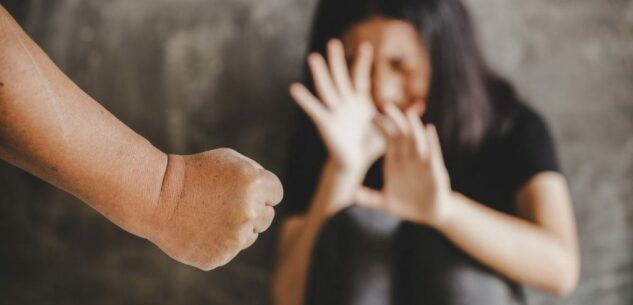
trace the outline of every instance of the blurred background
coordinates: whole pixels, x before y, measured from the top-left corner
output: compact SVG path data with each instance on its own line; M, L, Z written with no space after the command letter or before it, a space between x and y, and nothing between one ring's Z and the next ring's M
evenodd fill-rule
M307 36L315 0L109 0L0 0L14 15L30 35L72 80L127 124L160 148L171 153L191 153L224 146L232 147L278 173L282 173L291 115L295 110L286 92L287 84L300 78ZM560 157L573 194L583 260L581 281L573 294L564 300L529 291L530 304L633 305L633 117L633 0L465 0L478 25L480 40L490 63L513 81L521 95L547 119L557 141ZM0 304L269 304L268 290L277 230L275 226L260 237L259 241L230 264L207 274L174 262L149 243L124 232L78 200L5 163L0 163Z

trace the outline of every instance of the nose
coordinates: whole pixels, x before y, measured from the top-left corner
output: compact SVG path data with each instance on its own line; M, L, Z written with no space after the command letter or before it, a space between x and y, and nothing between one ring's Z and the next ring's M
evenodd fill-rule
M373 76L373 95L376 102L381 109L388 103L393 103L398 107L402 109L406 106L406 85L403 76L392 72L376 69L376 70Z

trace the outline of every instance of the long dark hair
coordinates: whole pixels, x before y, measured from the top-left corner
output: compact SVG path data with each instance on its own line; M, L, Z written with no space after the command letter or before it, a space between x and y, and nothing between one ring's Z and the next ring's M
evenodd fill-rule
M424 120L436 125L445 148L458 151L473 151L492 133L501 129L504 124L503 114L509 103L517 100L510 84L489 69L479 49L469 14L460 0L321 0L316 11L308 51L324 53L327 41L332 38L341 36L355 24L377 16L402 20L409 22L417 28L430 54L432 75L430 91Z
M460 0L320 0L313 23L308 52L319 52L324 54L327 42L330 38L340 37L355 24L379 16L407 21L416 27L430 53L432 74L431 85L424 120L437 126L444 155L451 160L460 160L463 155L477 151L481 144L491 135L504 132L509 125L512 109L518 100L511 85L488 68L477 45L469 15ZM314 125L306 115L298 109L293 121L294 135L291 139L284 178L286 204L283 205L283 212L289 214L304 212L315 190L323 164L327 157L326 150ZM367 175L366 181L370 187L381 188L381 166L372 166ZM312 82L306 67L305 84L311 86Z

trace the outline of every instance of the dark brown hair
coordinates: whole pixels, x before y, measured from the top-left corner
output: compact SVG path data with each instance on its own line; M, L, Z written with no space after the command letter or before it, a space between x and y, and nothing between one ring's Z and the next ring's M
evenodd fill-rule
M444 147L459 151L473 151L485 140L488 135L502 129L504 119L503 115L507 105L517 101L513 88L508 82L491 71L486 64L478 46L470 16L460 0L321 0L318 5L314 19L308 51L324 53L327 41L332 38L341 36L355 24L377 16L407 21L415 26L429 50L432 74L430 91L424 120L437 126Z

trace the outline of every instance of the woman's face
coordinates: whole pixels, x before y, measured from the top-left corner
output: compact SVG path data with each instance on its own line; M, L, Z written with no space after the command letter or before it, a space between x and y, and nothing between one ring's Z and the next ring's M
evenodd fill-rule
M402 110L413 108L421 115L426 108L425 102L429 89L431 73L430 60L427 50L417 31L413 25L405 21L380 17L376 17L357 24L349 29L342 38L346 50L348 59L353 59L354 55L359 44L366 41L372 45L374 50L374 65L372 77L372 94L375 101L380 110L386 103L393 103Z

